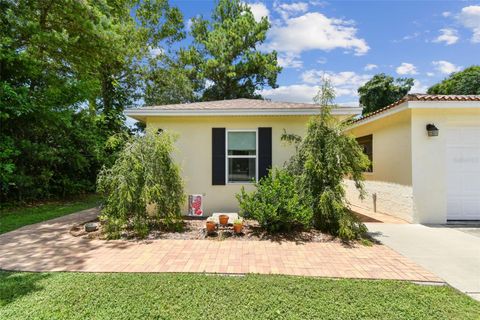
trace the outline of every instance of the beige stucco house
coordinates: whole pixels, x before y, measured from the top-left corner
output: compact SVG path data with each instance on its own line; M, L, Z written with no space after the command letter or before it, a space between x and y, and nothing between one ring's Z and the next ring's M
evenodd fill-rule
M410 94L398 101L376 112L355 120L348 129L357 139L372 160L372 167L370 172L365 173L367 190L370 194L364 201L360 201L352 183L348 183L348 198L351 203L373 211L373 194L376 194L376 210L384 213L391 214L412 222L423 223L444 223L448 220L480 220L480 96Z
M389 214L411 222L424 223L444 223L448 220L480 220L480 96L452 96L412 94L368 116L359 117L361 108L340 107L333 110L333 115L342 120L357 116L346 131L354 135L372 160L372 167L365 174L368 197L361 201L351 181L346 180L348 201L354 206ZM167 130L178 133L176 160L180 163L188 194L203 195L203 212L207 215L217 212L238 212L238 204L235 196L243 185L248 191L253 189L252 178L257 180L266 174L271 166L281 166L294 154L294 147L282 144L280 139L283 131L304 136L308 117L319 113L319 107L311 104L289 103L244 99L230 100L145 107L125 111L128 116L146 123L148 128Z
M309 117L319 113L319 107L311 104L276 102L246 99L228 100L171 105L153 106L127 110L126 115L145 123L148 129L160 129L178 133L177 150L176 157L181 166L187 193L203 195L203 212L207 215L217 212L238 212L238 203L235 197L243 185L248 190L253 190L252 178L257 180L266 174L270 166L281 166L294 154L294 147L285 145L281 141L281 135L285 131L303 136L306 130L306 124ZM340 107L332 110L332 114L340 119L360 115L361 108Z

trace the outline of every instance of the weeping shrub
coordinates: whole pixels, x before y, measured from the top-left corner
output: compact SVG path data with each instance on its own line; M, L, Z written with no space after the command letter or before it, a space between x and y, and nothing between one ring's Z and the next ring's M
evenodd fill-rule
M143 136L132 137L120 153L112 167L102 169L97 178L97 190L104 195L105 201L101 216L108 238L118 238L122 231L132 227L138 237L145 237L149 232L152 225L157 225L160 220L164 226L171 227L177 227L181 220L181 208L185 199L184 188L179 167L172 159L173 145L176 137L166 131L160 134L149 131Z
M309 228L312 220L312 210L300 197L295 183L295 179L287 170L274 168L270 171L268 175L255 184L256 190L248 194L242 186L241 193L236 195L240 208L240 214L246 217L252 218L258 221L261 227L270 232L288 231L294 228Z
M296 153L287 164L287 169L296 179L302 199L315 199L309 203L313 213L313 225L318 229L340 237L345 240L358 239L367 229L348 208L343 183L343 179L348 175L354 182L362 198L365 193L363 189L363 172L369 167L369 160L353 137L344 133L344 126L331 115L331 106L335 96L332 87L327 79L323 79L323 85L315 99L316 103L321 105L321 113L311 118L307 126L307 133L303 139L285 133L282 138L286 141L292 141L297 143Z

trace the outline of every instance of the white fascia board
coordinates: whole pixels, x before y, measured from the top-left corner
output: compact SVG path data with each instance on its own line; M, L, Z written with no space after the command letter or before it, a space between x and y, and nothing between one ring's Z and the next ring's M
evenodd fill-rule
M407 101L403 103L390 109L359 121L349 126L347 130L355 128L363 125L389 116L402 111L406 109L446 109L475 108L480 109L480 101Z
M480 101L409 101L409 108L414 109L447 109L472 108L476 108L480 109Z
M306 115L314 115L319 114L320 109L313 109L239 109L217 110L167 110L145 109L133 109L125 110L125 115L129 116L134 118L140 116L144 117L149 116L165 116L169 117L188 116L275 116ZM361 113L362 108L350 107L332 108L332 115L357 115Z

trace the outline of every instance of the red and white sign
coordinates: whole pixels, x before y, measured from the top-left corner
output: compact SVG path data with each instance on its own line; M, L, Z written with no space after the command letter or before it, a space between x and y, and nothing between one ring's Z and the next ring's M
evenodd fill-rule
M192 194L188 196L188 214L191 216L203 216L203 195L199 194Z

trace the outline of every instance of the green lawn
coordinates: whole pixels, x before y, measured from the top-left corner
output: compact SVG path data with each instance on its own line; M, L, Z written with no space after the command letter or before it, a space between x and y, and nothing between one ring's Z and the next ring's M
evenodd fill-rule
M285 276L269 276L251 275L243 277L233 276L217 276L197 274L111 274L73 273L28 273L0 272L0 319L209 319L437 319L480 319L480 303L446 286L422 286L407 282L391 281L339 280Z
M51 219L86 209L94 207L99 204L100 199L98 195L88 195L74 200L48 203L40 205L22 207L18 208L0 210L0 234L14 230L23 226Z

